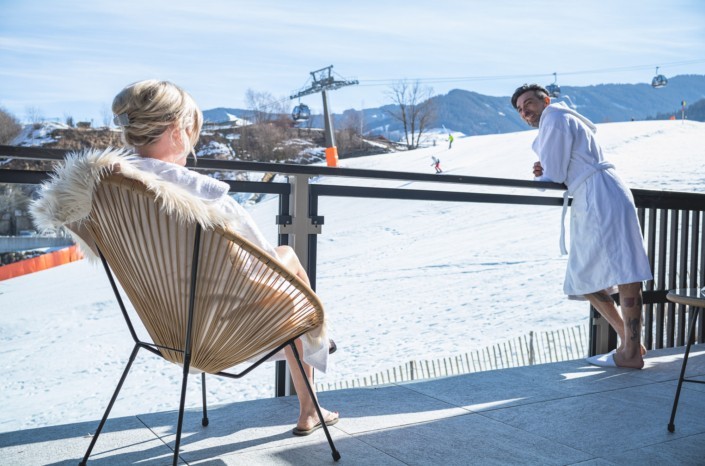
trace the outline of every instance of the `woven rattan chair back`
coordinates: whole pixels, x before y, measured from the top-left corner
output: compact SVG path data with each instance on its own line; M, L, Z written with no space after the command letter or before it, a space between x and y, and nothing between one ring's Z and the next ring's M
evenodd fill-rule
M323 323L323 309L319 299L307 285L264 251L227 228L213 227L203 229L200 235L200 249L195 285L191 367L210 373L216 373L265 353ZM111 174L102 179L94 193L91 214L84 225L109 265L153 341L167 360L182 365L192 277L192 265L197 223L168 211L163 202L138 181L118 174Z

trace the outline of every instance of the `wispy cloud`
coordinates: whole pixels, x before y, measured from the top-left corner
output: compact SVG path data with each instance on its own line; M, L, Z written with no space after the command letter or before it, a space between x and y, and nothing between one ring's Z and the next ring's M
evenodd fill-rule
M314 0L292 4L279 1L203 0L196 2L165 0L106 2L24 0L4 4L0 22L0 98L6 101L33 103L53 92L57 100L74 101L83 99L108 100L126 83L149 77L169 78L189 89L204 108L223 105L243 106L246 88L268 91L276 96L286 96L306 83L309 71L332 64L340 75L365 80L382 79L505 76L548 76L555 71L604 70L632 65L647 65L705 57L705 8L699 0L672 0L665 9L663 3L637 0L578 2L508 0L482 3L482 9L474 1L442 0L432 3L403 0L340 2ZM496 79L470 79L464 82L439 81L433 86L438 93L457 87L495 95L505 95L515 83ZM384 103L384 87L364 86L338 91L333 100L337 105L358 106L363 99L370 106ZM624 82L649 79L646 71L571 75L568 84L581 85L618 80ZM703 73L702 63L674 71Z

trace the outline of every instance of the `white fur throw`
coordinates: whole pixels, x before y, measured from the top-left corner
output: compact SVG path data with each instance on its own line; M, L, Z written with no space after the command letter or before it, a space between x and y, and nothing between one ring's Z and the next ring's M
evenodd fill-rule
M40 197L30 205L30 211L36 227L42 231L57 230L72 225L80 225L90 213L93 193L98 182L118 165L120 173L127 177L141 181L160 199L166 212L177 216L179 221L190 222L198 222L205 228L216 226L227 226L229 217L213 203L205 202L185 189L171 182L159 178L156 174L138 169L135 164L137 156L123 149L108 148L104 150L88 150L68 154L64 162L57 167L49 180L41 186ZM90 258L94 255L91 250L75 232L69 230L83 252Z

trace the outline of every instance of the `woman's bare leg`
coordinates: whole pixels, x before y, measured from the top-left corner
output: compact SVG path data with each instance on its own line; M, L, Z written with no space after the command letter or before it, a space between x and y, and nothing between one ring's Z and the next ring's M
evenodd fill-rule
M292 351L290 347L286 347L285 352L295 390L296 390L300 406L300 412L296 427L303 430L308 430L320 422L316 411L314 402L310 397L305 382ZM310 282L306 271L291 247L287 246L278 246L275 249L280 260L290 272L302 279L306 284L310 286ZM315 395L315 386L313 380L313 368L302 361L306 376L310 383ZM321 407L324 420L329 421L338 417L338 413L331 412ZM297 339L296 344L299 355L303 355L302 343Z
M301 279L308 285L310 286L310 281L306 271L300 261L294 250L289 246L285 245L275 247L275 250L279 259L286 267L289 271Z
M291 348L287 347L285 352L292 379L299 401L300 407L300 411L296 426L299 429L306 430L310 429L320 422L315 406L314 402L311 398ZM313 367L302 362L306 376L315 394L315 386L313 382ZM337 418L338 412L331 412L321 407L323 419L327 422ZM298 353L303 355L300 340L296 340L296 344Z

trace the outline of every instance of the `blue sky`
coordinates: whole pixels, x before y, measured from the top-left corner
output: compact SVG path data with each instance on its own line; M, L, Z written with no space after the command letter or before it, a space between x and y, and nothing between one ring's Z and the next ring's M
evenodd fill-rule
M24 121L30 108L45 117L104 120L114 95L129 82L150 78L171 80L189 90L203 110L218 107L244 107L247 88L285 98L308 84L309 72L332 64L339 78L358 79L361 84L330 92L331 108L337 113L349 108L374 107L388 103L389 85L401 79L419 80L440 95L456 87L494 96L510 95L514 88L526 81L553 82L553 72L557 72L559 85L650 82L657 65L668 78L680 74L705 74L705 3L701 0L566 0L434 1L308 0L304 2L217 0L184 1L178 0L0 0L0 105ZM319 94L302 98L317 113L322 107Z

